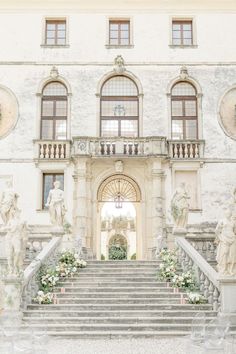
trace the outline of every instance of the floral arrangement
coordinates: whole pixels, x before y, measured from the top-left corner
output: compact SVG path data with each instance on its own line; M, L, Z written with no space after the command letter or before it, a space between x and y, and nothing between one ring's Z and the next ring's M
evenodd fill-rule
M188 272L183 273L179 275L177 274L175 274L173 278L171 280L172 286L178 288L190 289L191 290L196 288L195 280L192 273L188 271Z
M40 274L40 281L41 287L44 292L46 292L54 288L57 284L59 280L59 276L56 270L51 268L43 268Z
M41 304L51 304L53 301L53 294L50 292L46 292L46 293L41 290L42 291L38 291L37 296L32 300L35 302Z
M171 281L171 279L175 276L176 272L177 262L177 258L175 252L167 249L162 249L160 253L159 252L159 257L162 262L159 267L158 278L162 280Z
M193 292L189 292L188 294L187 292L187 297L188 303L193 304L202 304L207 303L207 299L202 295L199 293Z
M53 268L47 268L45 267L41 268L39 275L40 291L38 291L38 295L34 298L34 302L42 304L49 304L53 302L53 294L52 292L54 288L58 283L61 278L73 277L78 272L79 268L83 268L87 266L87 263L83 260L79 258L79 255L70 251L66 251L60 254L60 255L58 264Z

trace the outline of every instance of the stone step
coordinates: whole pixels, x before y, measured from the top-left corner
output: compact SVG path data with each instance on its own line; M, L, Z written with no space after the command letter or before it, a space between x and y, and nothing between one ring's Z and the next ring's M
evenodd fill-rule
M163 282L157 282L157 278L153 277L132 277L134 278L126 277L117 277L119 276L111 277L100 277L96 276L98 277L82 277L72 280L74 279L68 278L70 279L61 280L60 284L72 285L89 284L94 284L92 285L101 284L110 284L119 282L119 284L134 283L152 283L156 284L160 286L164 284Z
M86 324L63 324L54 323L50 324L50 323L35 324L31 323L31 330L35 331L42 330L50 331L51 330L59 332L64 336L64 332L71 331L83 332L81 331L91 332L99 330L100 331L119 331L123 332L130 331L128 332L137 331L176 331L174 330L188 332L191 330L191 326L187 323L177 324L179 323L155 324L151 323L151 324L109 324L90 324L92 323ZM235 331L235 327L231 327L233 331Z
M54 310L85 310L93 310L97 311L104 310L133 310L172 310L170 309L176 310L180 310L184 311L185 309L194 310L211 310L212 306L208 304L195 305L191 304L171 304L167 303L155 304L119 304L113 303L112 305L108 304L102 304L100 305L87 302L86 304L51 304L45 305L35 304L31 304L26 307L30 310L35 309L41 310L45 309Z
M92 298L96 298L100 299L107 298L105 299L112 298L113 300L116 298L132 299L141 298L149 299L150 298L158 298L156 299L163 298L180 298L180 293L166 292L158 293L148 292L140 293L120 292L121 293L111 292L100 293L94 292L95 293L88 292L84 293L78 292L63 293L60 292L56 293L57 297L58 298L83 298L87 300Z
M79 318L90 317L88 318L96 317L94 318L105 317L123 318L128 317L136 317L142 318L144 317L153 318L172 317L170 318L183 317L193 317L199 313L198 309L192 310L188 310L184 308L183 310L140 310L133 311L127 310L113 310L105 311L107 310L94 311L90 311L66 310L58 309L60 310L55 310L49 309L47 306L40 310L35 309L24 311L24 316L27 317L36 316L45 318L48 317L70 317L70 316ZM208 317L216 316L218 313L210 310L204 310L204 314Z
M169 323L178 324L187 324L191 325L192 321L195 317L175 317L177 318L169 317L111 317L84 317L80 318L80 317L53 316L49 317L25 317L22 319L31 322L29 323L37 324L41 324L42 322L46 324L52 324L58 322L61 324L120 324L171 324ZM209 322L216 318L213 316L209 316L206 321Z
M101 287L105 289L106 288L111 289L119 287L120 288L131 288L129 287L138 288L150 288L150 287L158 289L160 287L161 287L165 288L164 283L162 285L158 285L158 283L154 281L155 282L146 282L142 281L136 282L129 282L131 281L123 282L114 281L108 282L97 281L91 282L82 282L82 281L75 284L73 282L73 285L68 283L58 283L58 287L63 287L68 288L79 289L84 287L87 288L93 288L97 289L101 288Z
M151 271L144 272L146 271L132 272L111 272L103 271L105 272L98 271L93 273L93 272L84 271L80 272L77 278L94 278L99 277L97 278L103 277L101 278L108 277L115 277L120 279L130 277L128 278L133 278L146 277L144 278L156 277L158 272L158 270L149 272Z
M125 291L130 293L139 292L146 291L144 292L157 293L161 293L166 292L173 293L174 289L170 287L165 286L161 287L155 287L139 286L133 287L129 286L125 287L119 287L119 284L115 284L118 286L106 287L98 287L94 286L94 287L85 286L79 287L81 286L76 286L71 287L64 285L66 284L61 284L63 285L54 289L54 293L55 291L56 293L61 292L61 288L63 287L64 288L66 293L69 292L77 292L84 293L82 292L95 293L103 293L112 292L114 293L119 292L123 292ZM184 292L183 290L179 289L179 292Z
M138 298L132 299L122 298L124 299L116 298L109 298L91 299L93 298L85 299L81 299L70 297L72 298L57 298L57 303L60 304L70 305L73 304L84 305L82 304L89 305L96 305L101 306L104 304L108 305L112 305L115 303L116 305L121 304L130 304L141 305L145 305L154 304L152 305L160 304L164 303L165 305L168 301L168 304L177 304L182 303L181 300L180 296L177 298L156 298L152 299Z

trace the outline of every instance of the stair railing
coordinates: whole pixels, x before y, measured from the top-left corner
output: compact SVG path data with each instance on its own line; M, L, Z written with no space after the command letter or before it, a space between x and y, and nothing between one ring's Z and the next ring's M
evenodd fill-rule
M195 271L200 288L200 292L207 298L209 303L213 306L213 311L218 311L220 306L220 285L218 279L218 274L215 270L189 242L185 239L181 237L177 237L175 241L178 249L178 255L179 261L184 271Z
M23 280L22 303L22 309L24 310L31 301L36 295L39 289L38 284L38 278L37 280L39 270L41 266L46 264L49 265L53 265L56 263L59 252L59 248L61 243L61 237L55 237L47 244L46 244L42 250L24 271Z

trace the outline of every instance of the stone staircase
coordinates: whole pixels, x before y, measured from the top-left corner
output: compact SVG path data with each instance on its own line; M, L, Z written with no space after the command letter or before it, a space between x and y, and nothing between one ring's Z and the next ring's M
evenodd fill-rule
M157 280L158 261L89 261L87 268L81 269L78 277L64 280L55 290L57 297L57 304L46 305L30 304L24 314L24 319L36 332L46 328L51 336L86 338L151 337L185 335L190 332L192 319L198 312L203 311L206 315L209 321L217 315L208 304L201 305L181 304L181 293L174 293L172 288L167 287L166 283ZM61 287L65 289L65 293L61 293Z

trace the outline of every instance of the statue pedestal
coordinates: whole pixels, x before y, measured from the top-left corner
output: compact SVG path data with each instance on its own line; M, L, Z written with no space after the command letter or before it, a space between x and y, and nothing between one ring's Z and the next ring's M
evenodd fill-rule
M62 252L67 250L71 251L75 250L76 247L75 240L74 236L71 234L64 234L62 237L61 247L60 248Z
M22 288L22 279L20 276L14 275L8 275L4 277L2 277L3 288L3 306L4 312L8 311L10 312L14 311L16 313L21 313Z
M227 276L219 278L220 289L221 295L221 312L225 314L235 315L235 320L236 318L236 300L235 302L236 296L236 277L225 277Z

